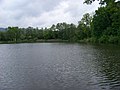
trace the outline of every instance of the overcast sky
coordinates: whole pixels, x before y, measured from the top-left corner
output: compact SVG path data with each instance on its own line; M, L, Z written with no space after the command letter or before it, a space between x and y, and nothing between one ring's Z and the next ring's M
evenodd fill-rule
M99 5L98 6L98 2L95 2L91 5L89 5L83 4L84 0L0 0L0 27L16 26L23 27L33 26L34 27L43 27L50 26L59 22L64 22L77 24L78 20L79 22L83 15L84 14L88 12L91 13L97 9Z

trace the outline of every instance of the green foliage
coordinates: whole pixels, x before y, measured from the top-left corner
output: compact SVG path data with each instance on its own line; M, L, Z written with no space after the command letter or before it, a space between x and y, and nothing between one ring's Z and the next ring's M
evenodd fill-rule
M8 37L7 39L13 41L17 41L20 37L20 31L18 27L8 27L7 33L6 33Z
M108 27L112 26L111 25L111 20L108 13L107 14L107 9L105 7L101 7L97 10L96 11L96 12L94 16L93 20L92 24L93 22L93 28L92 26L93 31L93 35L99 38L100 37L102 36L104 32L107 28Z
M99 42L98 41L96 37L90 37L92 38L88 38L88 42L95 43Z
M87 14L84 14L82 19L81 20L80 22L79 20L79 24L77 30L78 28L78 34L79 32L78 38L81 39L87 38L91 37L91 27L92 17L89 13L85 13Z
M118 43L119 43L120 39L120 37L116 36L109 36L109 42L114 44L115 42L115 44Z
M105 35L101 36L99 39L99 43L108 43L109 37Z
M119 43L118 41L118 37L120 37L120 3L119 1L117 2L112 3L112 2L103 7L97 8L99 9L95 11L95 15L93 17L92 26L91 24L92 32L93 37L96 37L100 43Z

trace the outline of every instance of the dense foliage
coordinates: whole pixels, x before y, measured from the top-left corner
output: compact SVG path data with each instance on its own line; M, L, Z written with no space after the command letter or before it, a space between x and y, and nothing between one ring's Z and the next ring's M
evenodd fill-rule
M53 25L49 28L40 28L42 29L30 27L26 28L12 27L8 27L6 31L0 31L0 41L11 41L15 42L22 41L29 41L46 40L59 40L76 41L86 41L104 43L120 43L120 1L115 2L115 0L99 0L101 5L105 5L100 7L96 10L94 15L93 16L88 13L85 14L81 20L81 21L78 22L78 25L70 24L64 23L66 22L55 24L57 25ZM96 0L85 0L85 3L89 4Z
M93 20L91 25L92 31L92 37L93 41L103 43L120 43L120 1L115 2L115 0L100 0L106 2L106 5L104 6L99 7L98 10L95 11L95 15L93 16ZM90 0L85 0L88 1L92 1Z

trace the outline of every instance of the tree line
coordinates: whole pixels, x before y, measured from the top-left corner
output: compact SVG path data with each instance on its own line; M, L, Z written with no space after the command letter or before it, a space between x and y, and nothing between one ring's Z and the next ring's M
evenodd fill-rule
M58 40L56 39L60 40L75 41L73 42L82 41L98 43L120 43L120 1L110 0L100 0L100 4L101 6L95 11L94 15L92 15L88 13L84 14L82 19L78 22L78 25L72 24L73 23L69 24L65 23L66 22L56 24L55 26L54 24L49 28L40 28L42 29L30 27L26 28L12 27L8 27L6 31L0 31L0 41L12 41L16 42L21 41L29 41L46 40L51 40L49 39ZM96 0L85 0L85 3L90 4Z

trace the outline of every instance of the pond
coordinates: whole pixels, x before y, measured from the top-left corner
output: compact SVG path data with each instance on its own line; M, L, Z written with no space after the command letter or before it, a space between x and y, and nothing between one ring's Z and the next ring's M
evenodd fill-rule
M0 90L120 90L120 47L116 45L97 45L87 44L65 43L27 43L25 44L0 44Z

